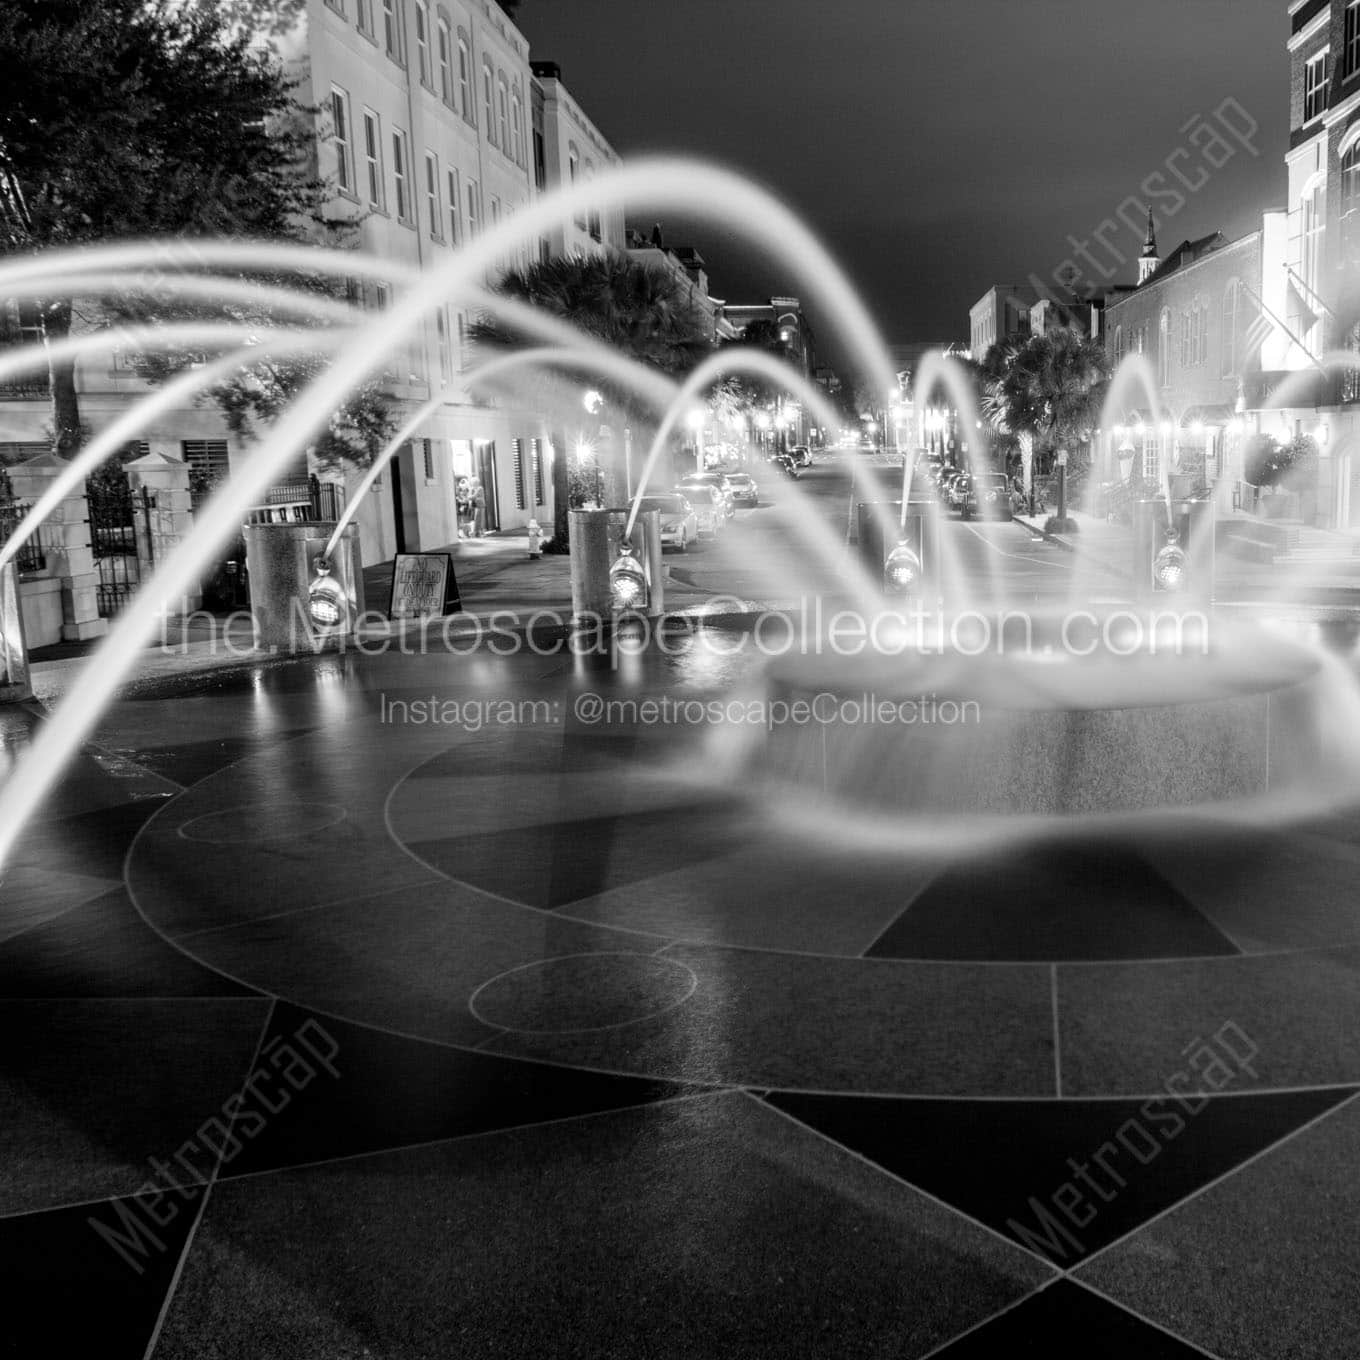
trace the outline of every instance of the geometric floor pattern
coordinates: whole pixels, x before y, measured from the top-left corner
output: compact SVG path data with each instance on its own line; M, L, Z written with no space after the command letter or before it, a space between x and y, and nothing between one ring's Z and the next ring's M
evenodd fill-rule
M458 1354L975 1357L1073 1350L1111 1356L1332 1357L1360 1352L1351 1281L1360 1275L1360 1047L1359 818L1344 808L1303 828L1148 827L1096 844L1070 840L1003 857L843 850L783 827L756 798L673 769L701 735L626 722L523 721L473 731L381 722L379 704L404 696L558 698L573 685L628 695L675 677L479 657L476 675L452 674L448 657L326 660L115 706L23 841L0 887L0 1266L10 1287L0 1333L4 1354L77 1353L96 1319L102 1356L415 1356ZM7 715L4 749L21 751L40 713Z

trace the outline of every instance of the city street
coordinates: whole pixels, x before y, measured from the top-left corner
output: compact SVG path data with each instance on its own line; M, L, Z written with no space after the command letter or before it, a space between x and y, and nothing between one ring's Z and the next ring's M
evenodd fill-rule
M818 452L817 461L793 482L772 469L755 469L762 501L753 509L740 508L718 539L693 546L686 555L667 554L673 575L706 591L777 605L791 604L814 595L830 600L846 599L848 565L857 555L853 537L854 506L861 501L900 501L900 455L833 449ZM959 583L973 603L1053 604L1068 598L1077 585L1088 595L1119 597L1128 593L1127 579L1095 566L1014 521L963 520L942 510L939 517L946 555L957 564ZM814 541L806 532L805 522L811 519L819 531Z

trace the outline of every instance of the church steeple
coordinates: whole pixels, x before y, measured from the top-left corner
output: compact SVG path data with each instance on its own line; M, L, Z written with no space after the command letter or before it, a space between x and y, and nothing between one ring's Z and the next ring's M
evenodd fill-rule
M1144 284L1160 265L1155 232L1155 225L1151 209L1149 205L1147 232L1142 252L1138 262L1139 274L1138 281L1139 285Z

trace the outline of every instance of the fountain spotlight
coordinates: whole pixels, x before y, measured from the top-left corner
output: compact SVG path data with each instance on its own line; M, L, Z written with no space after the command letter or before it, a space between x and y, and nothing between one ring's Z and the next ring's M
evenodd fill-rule
M889 555L884 566L884 587L887 592L895 594L906 594L918 585L922 572L921 559L908 540L902 539Z
M1188 558L1179 541L1180 535L1177 528L1171 527L1166 530L1165 543L1153 559L1152 570L1155 587L1159 590L1167 592L1177 592L1185 588L1188 575Z
M609 578L611 602L615 613L637 612L646 609L650 593L644 568L635 556L631 545L625 542L621 545L618 557L610 567Z
M332 564L326 556L319 556L314 563L315 576L309 589L308 598L308 612L310 620L318 629L333 630L341 627L346 616L347 604L343 588L331 574Z

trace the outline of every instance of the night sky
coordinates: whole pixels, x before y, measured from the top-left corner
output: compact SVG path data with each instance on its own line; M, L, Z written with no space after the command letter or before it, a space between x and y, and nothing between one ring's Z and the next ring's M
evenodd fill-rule
M967 338L968 307L992 282L1049 278L1074 252L1067 233L1089 243L1087 261L1074 260L1091 283L1132 282L1142 236L1115 216L1127 195L1146 202L1145 179L1160 172L1159 244L1165 252L1183 239L1221 230L1234 237L1258 227L1260 210L1284 204L1289 81L1287 0L746 0L523 0L515 20L530 39L534 58L559 61L565 83L620 153L687 152L718 160L771 186L809 221L861 287L890 341ZM694 242L707 258L714 294L733 302L799 290L797 281L773 275L726 233L671 217L664 222L668 243ZM1169 175L1166 162L1181 147L1188 153L1173 162L1196 188L1193 193ZM643 208L629 222L647 229L656 215ZM1107 218L1117 225L1104 231L1105 251L1091 236ZM1206 140L1206 124L1223 136L1215 145ZM813 311L820 336L829 328Z

